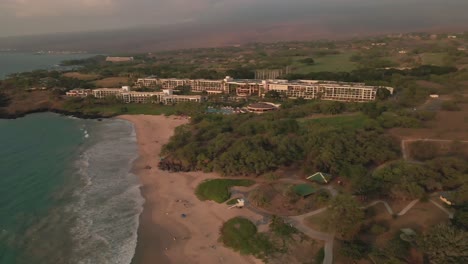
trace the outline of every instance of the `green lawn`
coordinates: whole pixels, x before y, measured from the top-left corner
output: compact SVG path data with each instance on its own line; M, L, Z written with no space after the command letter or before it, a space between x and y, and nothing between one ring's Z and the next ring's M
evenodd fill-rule
M323 232L327 232L327 231L324 227L324 222L326 222L327 216L328 215L324 212L317 214L309 217L305 219L305 221L306 225L316 230Z
M422 60L422 64L426 65L430 65L443 66L444 64L443 60L446 55L446 53L424 53L420 55L420 56Z
M256 181L244 179L242 180L232 179L211 179L213 180L208 180L201 183L197 186L196 193L197 197L202 201L207 200L212 200L219 203L223 203L229 199L231 195L229 189L234 186L250 186L256 183L254 182Z
M312 126L317 125L321 127L325 126L338 127L348 129L356 129L364 127L369 121L370 123L370 118L363 114L359 113L354 115L342 115L332 116L320 118L302 118L297 120L304 125L314 127Z
M346 52L339 54L333 55L329 55L318 57L313 58L315 62L314 65L307 65L300 62L300 60L304 59L305 57L298 58L293 64L293 68L295 68L294 73L300 73L319 72L323 71L336 72L347 72L357 69L358 64L350 61L350 57L355 53L353 52Z

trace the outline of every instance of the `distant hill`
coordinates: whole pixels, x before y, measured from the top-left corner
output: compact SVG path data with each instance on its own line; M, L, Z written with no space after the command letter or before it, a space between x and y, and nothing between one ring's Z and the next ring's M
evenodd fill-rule
M468 30L466 26L457 26L434 28L428 28L423 25L410 27L403 25L384 25L378 26L374 25L366 27L358 28L344 24L338 25L322 25L319 21L309 22L294 22L269 25L244 25L240 24L232 25L185 24L150 28L139 28L120 30L77 33L70 33L17 37L0 38L0 50L13 48L22 51L53 50L67 50L71 51L84 50L91 52L119 53L146 52L172 49L225 46L255 42L266 42L327 39L339 39L388 33L422 30L436 31L449 30Z

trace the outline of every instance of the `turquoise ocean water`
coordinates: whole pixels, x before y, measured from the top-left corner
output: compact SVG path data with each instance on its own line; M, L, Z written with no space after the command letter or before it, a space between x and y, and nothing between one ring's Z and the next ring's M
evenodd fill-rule
M130 264L136 245L139 214L142 210L143 199L140 195L138 178L131 172L132 161L137 157L136 139L133 126L128 122L116 119L94 120L85 120L48 113L40 113L13 120L0 120L0 264L32 263L36 264L109 263Z

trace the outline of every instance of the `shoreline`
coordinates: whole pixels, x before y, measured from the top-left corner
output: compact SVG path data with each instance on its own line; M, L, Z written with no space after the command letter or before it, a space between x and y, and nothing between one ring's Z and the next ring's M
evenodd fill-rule
M16 113L11 113L1 112L0 110L0 119L7 119L11 120L21 118L31 114L40 113L47 113L47 112L59 114L64 116L77 117L75 118L86 119L97 119L112 118L116 116L108 116L97 114L85 114L81 112L74 112L60 109L50 108L37 108L39 109L34 109L27 111Z
M141 184L140 191L145 200L139 222L137 244L131 264L200 263L250 263L254 264L263 262L250 256L244 256L224 246L218 241L219 235L219 230L224 222L236 216L242 216L255 221L262 219L262 217L248 210L229 210L225 204L219 204L212 201L199 201L195 195L195 188L201 181L211 178L218 178L218 174L201 172L175 173L159 170L157 166L159 161L159 154L163 145L168 142L176 127L188 123L187 118L143 115L126 115L116 117L131 122L134 126L137 138L139 157L134 161L132 171L139 179Z

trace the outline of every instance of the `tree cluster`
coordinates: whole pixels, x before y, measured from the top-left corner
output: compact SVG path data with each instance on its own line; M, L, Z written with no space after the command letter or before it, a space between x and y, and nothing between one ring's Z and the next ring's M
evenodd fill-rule
M259 175L276 169L282 166L297 165L302 167L306 173L320 171L352 177L357 177L368 168L398 157L398 144L390 137L373 128L356 130L351 130L316 124L300 123L295 119L280 111L275 113L260 116L248 115L223 116L213 115L194 117L190 125L178 128L168 144L163 148L163 156L170 157L164 162L180 163L185 170L192 170L215 171L225 175ZM340 103L326 102L324 109L334 112L334 106Z
M453 157L440 157L428 161L422 164L416 164L404 162L399 162L393 163L381 169L374 171L371 181L367 182L367 188L366 193L387 196L397 199L413 199L422 198L426 195L435 191L448 190L455 190L464 185L468 174L468 166L464 159ZM463 201L456 201L462 203Z

